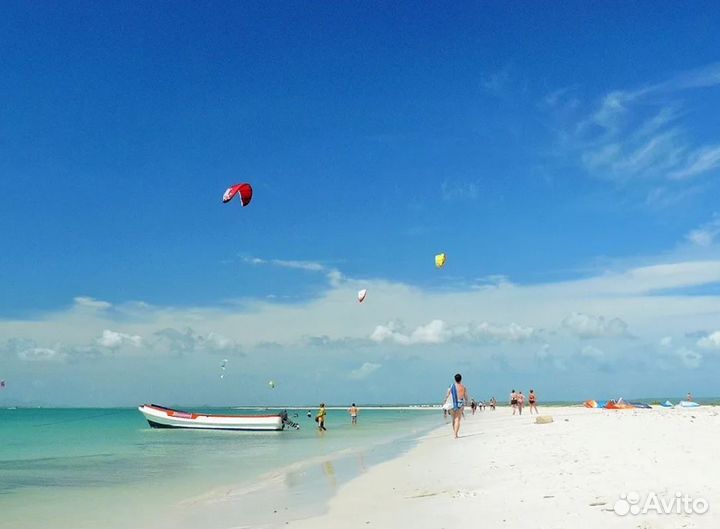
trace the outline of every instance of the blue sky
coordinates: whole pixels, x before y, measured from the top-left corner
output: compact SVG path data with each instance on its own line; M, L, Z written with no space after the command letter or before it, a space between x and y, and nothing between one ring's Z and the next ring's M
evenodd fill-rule
M709 1L686 9L673 2L534 5L330 3L77 3L73 5L6 3L0 25L0 314L0 377L9 381L1 399L50 404L132 404L139 400L196 403L433 400L455 370L465 370L480 397L532 385L551 399L663 394L711 394L720 364L719 182L720 168L720 10ZM256 194L249 208L219 202L226 185L251 181ZM217 383L218 361L233 356L234 375ZM445 270L434 270L432 256L442 250L450 256ZM352 292L367 286L368 301L359 308ZM269 378L279 379L277 392L262 392ZM396 391L392 381L400 374L409 381ZM116 372L127 372L127 381L117 384Z

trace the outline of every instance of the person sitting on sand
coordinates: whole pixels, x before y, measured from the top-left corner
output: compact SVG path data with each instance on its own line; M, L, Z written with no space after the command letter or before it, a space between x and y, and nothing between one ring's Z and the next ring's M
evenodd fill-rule
M462 375L458 373L454 377L455 382L449 387L446 398L452 398L453 405L451 412L453 419L453 429L455 439L459 438L459 430L467 396L467 392L465 386L461 383L462 379Z
M352 405L348 410L349 413L351 417L351 424L355 425L356 423L357 425L357 418L359 411L354 402Z
M537 399L536 395L533 389L531 389L528 397L530 409L531 416L533 412L533 408L535 410L536 414L539 414L538 410L536 405Z
M525 398L521 390L517 395L517 406L519 413L519 415L522 415L522 412L524 404L524 400Z
M517 394L514 389L513 389L510 395L510 403L512 407L513 411L513 415L515 415L516 414L518 401L517 398Z
M326 431L325 422L326 415L326 411L325 404L321 403L318 413L315 419L318 424L319 431Z

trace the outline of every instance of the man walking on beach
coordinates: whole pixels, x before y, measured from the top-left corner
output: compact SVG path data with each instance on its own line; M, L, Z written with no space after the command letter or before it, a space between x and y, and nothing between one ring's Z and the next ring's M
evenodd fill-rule
M459 438L459 433L460 425L467 397L465 386L461 383L462 379L462 375L458 373L454 377L455 382L449 388L446 396L446 400L451 398L453 403L451 411L453 419L453 429L455 439Z

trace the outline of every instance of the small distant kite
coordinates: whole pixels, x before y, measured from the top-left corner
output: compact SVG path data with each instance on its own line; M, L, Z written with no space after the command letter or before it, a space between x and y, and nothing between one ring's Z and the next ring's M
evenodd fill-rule
M239 196L243 207L247 206L252 200L253 192L251 185L247 183L243 183L239 184L236 184L228 188L225 192L223 196L223 203L227 203L231 201L235 196Z
M271 389L275 389L276 385L277 384L273 381L271 379L268 383L269 388Z
M357 296L358 302L361 303L365 300L367 293L367 289L363 289L358 291Z
M228 361L227 359L224 359L221 364L221 373L220 378L223 379L226 370L226 366Z
M442 253L435 255L435 264L436 268L443 268L446 262L446 255L445 253Z

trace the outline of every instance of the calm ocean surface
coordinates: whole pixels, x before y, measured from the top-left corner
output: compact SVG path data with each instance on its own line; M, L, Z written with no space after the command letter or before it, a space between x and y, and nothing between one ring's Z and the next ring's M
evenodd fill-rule
M0 409L0 528L25 529L203 527L256 527L316 513L339 484L357 475L371 464L390 458L409 448L418 436L443 422L442 414L436 410L361 410L358 426L352 427L346 411L328 411L328 433L318 434L313 420L306 417L307 410L290 411L291 418L303 428L278 432L240 432L160 430L151 429L137 409ZM236 409L205 409L217 413L244 413Z

